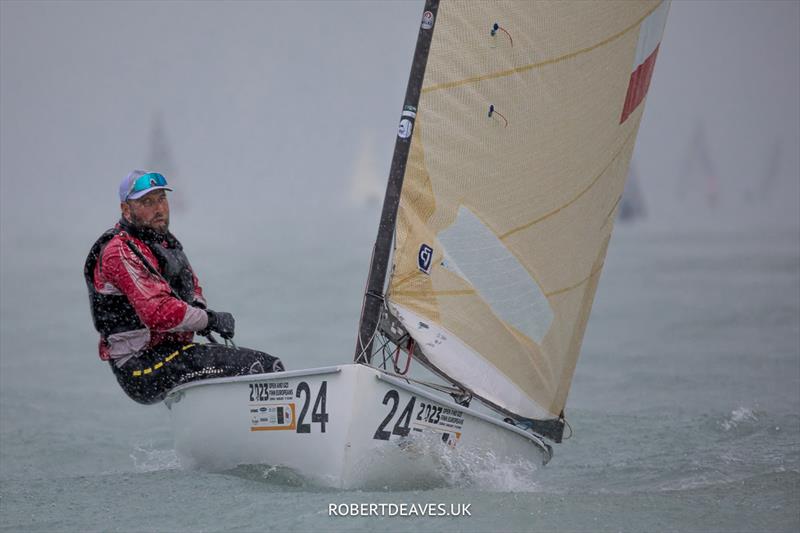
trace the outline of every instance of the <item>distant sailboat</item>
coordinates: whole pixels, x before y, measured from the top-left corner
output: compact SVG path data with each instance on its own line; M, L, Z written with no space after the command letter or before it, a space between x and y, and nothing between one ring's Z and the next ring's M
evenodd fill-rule
M382 200L385 189L385 180L381 180L374 152L374 139L371 132L365 132L362 136L359 153L355 163L355 168L350 178L349 191L349 205L356 207L378 206Z
M707 138L706 130L703 122L698 120L688 146L687 153L682 174L678 182L679 186L678 193L679 198L690 200L694 197L702 195L708 208L715 208L720 201L720 194L717 170L712 160Z
M643 195L641 189L637 172L633 163L631 163L630 171L619 206L618 213L618 220L625 222L632 222L638 219L643 219L646 215L646 209Z
M146 168L159 172L166 176L170 184L175 188L174 192L170 193L170 204L172 209L180 211L184 210L188 207L185 200L186 195L182 193L177 169L172 156L172 152L166 135L163 116L160 112L156 112L153 118L151 130L149 151Z

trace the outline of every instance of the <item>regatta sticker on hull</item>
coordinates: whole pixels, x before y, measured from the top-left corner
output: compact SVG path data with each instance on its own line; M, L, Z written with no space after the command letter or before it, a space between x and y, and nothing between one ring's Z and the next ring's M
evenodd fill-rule
M250 395L249 402L279 401L290 400L294 398L294 389L290 386L289 382L258 382L249 384Z
M295 384L288 381L273 381L249 383L248 407L249 411L250 431L283 430L292 430L300 434L308 434L315 432L325 433L330 418L326 409L327 399L327 381L323 380L315 392L312 387L316 388L316 384L309 385L305 380Z
M261 406L258 410L258 414L251 414L251 431L280 430L296 430L296 406L293 402L288 404L270 405Z

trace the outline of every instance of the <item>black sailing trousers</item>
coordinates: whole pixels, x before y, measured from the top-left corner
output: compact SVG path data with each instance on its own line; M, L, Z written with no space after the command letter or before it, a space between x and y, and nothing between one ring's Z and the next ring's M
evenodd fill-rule
M236 348L218 344L187 344L167 342L147 350L137 357L133 357L121 367L117 367L112 359L111 367L121 387L130 398L141 404L152 404L163 400L169 390L181 384L202 379L242 375L254 373L266 373L284 370L282 362L277 358L262 352L246 348Z

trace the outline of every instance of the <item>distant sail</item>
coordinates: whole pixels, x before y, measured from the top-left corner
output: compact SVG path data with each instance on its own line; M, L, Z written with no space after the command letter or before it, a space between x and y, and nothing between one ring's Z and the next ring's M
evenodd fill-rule
M383 197L386 185L385 177L382 178L376 161L374 140L372 132L364 132L353 172L350 178L348 200L350 205L355 207L374 206L379 205Z
M530 419L556 419L564 408L614 222L614 213L623 190L669 6L669 1L539 2L460 2L440 1L418 107L404 109L398 137L411 140L395 231L396 244L387 297L389 310L413 338L431 367L497 408ZM434 14L427 11L421 24L432 26Z
M712 208L720 202L720 194L717 170L713 163L704 124L699 118L688 144L687 153L681 176L678 181L678 197L685 199L700 196L704 198L707 207Z
M620 200L617 217L621 221L630 222L646 217L646 208L643 193L642 193L638 175L635 169L635 165L631 162L628 178L625 185L623 194Z
M180 210L186 209L187 205L185 200L186 196L181 189L183 184L181 182L178 175L178 170L174 162L170 145L166 135L163 116L159 111L153 117L151 130L149 151L146 168L162 173L167 179L170 185L175 188L174 192L170 193L170 204L173 209Z

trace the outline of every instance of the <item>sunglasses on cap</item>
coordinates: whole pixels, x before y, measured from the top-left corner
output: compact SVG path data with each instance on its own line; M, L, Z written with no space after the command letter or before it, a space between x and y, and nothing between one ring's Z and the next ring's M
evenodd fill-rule
M159 173L151 172L142 175L131 183L127 196L128 200L133 195L150 189L156 187L167 187L167 182L164 176Z

